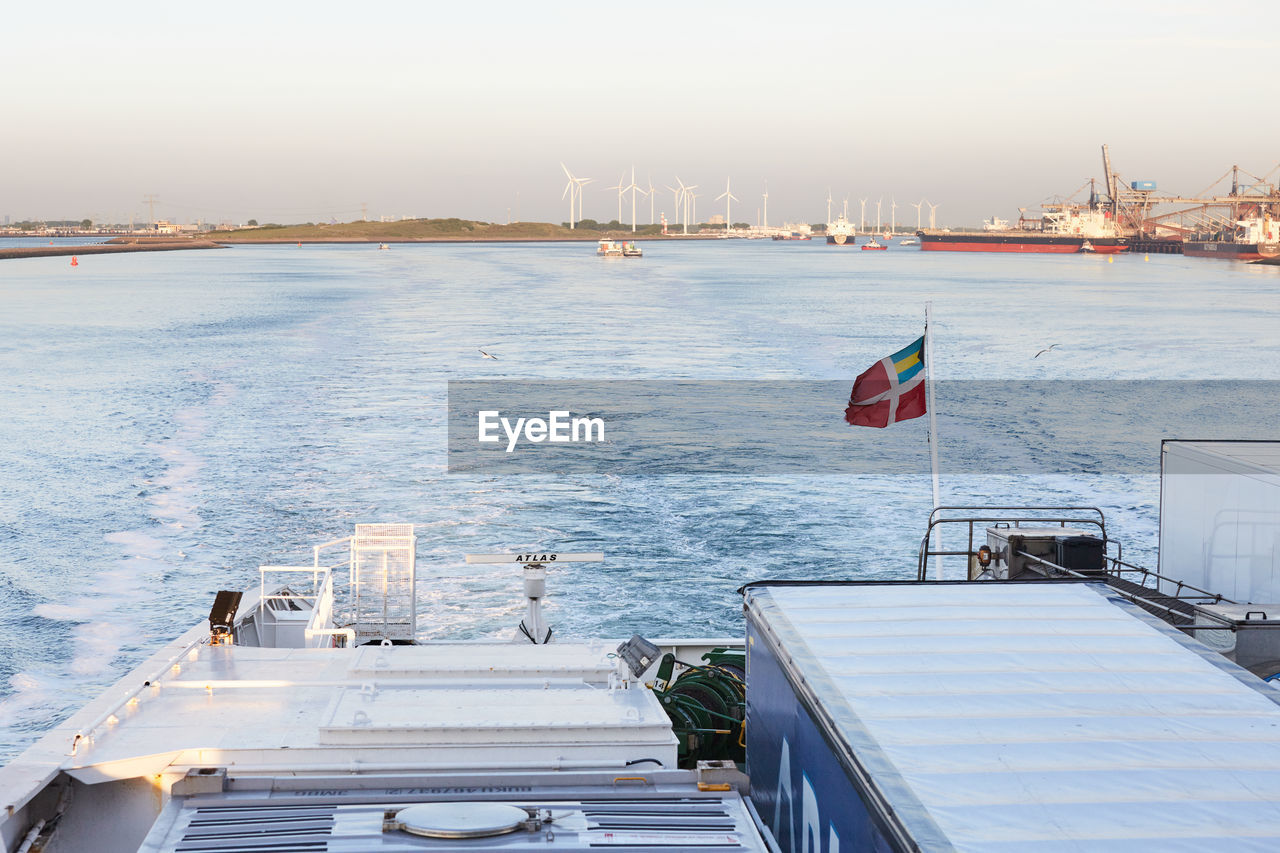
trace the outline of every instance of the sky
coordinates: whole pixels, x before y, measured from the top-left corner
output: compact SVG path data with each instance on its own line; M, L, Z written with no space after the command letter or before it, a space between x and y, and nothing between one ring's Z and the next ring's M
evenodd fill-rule
M1072 193L1102 172L1100 146L1109 143L1114 167L1126 180L1157 180L1161 189L1195 195L1234 165L1263 176L1280 165L1280 71L1274 58L1280 3L1091 2L733 3L417 3L8 4L0 18L0 219L146 219L145 195L157 197L155 216L178 221L322 221L403 216L562 222L569 217L561 163L587 178L584 216L604 221L616 217L618 175L658 187L655 208L672 219L674 180L697 185L699 220L725 210L715 198L732 181L734 221L757 222L767 181L769 221L825 222L828 192L857 219L860 199L883 200L884 223L896 199L898 223L915 224L914 201L937 203L938 225L971 225ZM641 197L638 219L649 222L650 202Z

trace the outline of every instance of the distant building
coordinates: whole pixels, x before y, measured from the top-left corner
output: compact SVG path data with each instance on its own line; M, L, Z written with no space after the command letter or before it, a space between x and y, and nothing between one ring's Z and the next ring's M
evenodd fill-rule
M716 214L710 217L708 221L709 224L717 225L721 225L725 224L725 218L721 215Z

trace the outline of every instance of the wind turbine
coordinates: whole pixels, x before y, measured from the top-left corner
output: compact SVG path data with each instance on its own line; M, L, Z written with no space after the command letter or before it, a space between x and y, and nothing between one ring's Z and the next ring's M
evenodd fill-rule
M577 185L578 205L578 216L579 222L583 217L583 212L582 208L583 200L583 187L594 180L590 178L580 178L576 180Z
M881 209L883 198L882 200L882 196L877 202L876 206L877 214L876 230L878 234L881 229Z
M679 186L679 190L676 195L678 206L683 205L683 235L688 235L688 226L690 218L690 208L696 198L692 190L697 188L697 185L684 185L682 181L677 175L676 179Z
M622 201L625 190L623 182L626 176L625 170L623 174L620 178L619 184L606 189L610 189L617 190L618 212L616 220L621 227L622 221Z
M921 230L921 209L923 205L923 200L920 202L914 203L910 205L915 207L917 211L917 231Z
M621 189L620 196L630 191L632 195L631 203L632 209L632 230L634 234L637 230L636 219L636 193L647 194L635 182L634 165L632 171L631 181L629 185Z
M568 182L562 195L562 200L567 196L570 202L570 214L569 227L573 230L575 226L574 205L574 194L578 196L578 218L581 219L581 200L582 186L591 181L591 178L576 178L563 163L560 164L568 179Z
M763 196L763 225L766 229L768 227L767 208L768 193L767 188L767 181L765 181Z
M941 205L925 202L929 204L930 210L930 229L936 229L936 210Z
M725 226L727 235L732 225L732 221L730 213L731 207L731 201L740 201L730 192L730 178L726 179L726 191L715 199L717 200L726 199L726 222Z
M868 198L861 198L860 201L861 205L860 224L859 231L865 231L866 205Z
M673 192L674 198L674 211L678 223L681 219L681 208L683 189L683 185L677 177L678 188L674 188L664 185L667 190Z
M830 223L831 221L831 207L833 200L830 188L828 189L827 204L827 222Z
M655 208L655 189L650 176L647 179L649 189L647 193L651 201L651 212L650 225L655 224L654 210Z
M896 233L896 197L891 197L891 233Z

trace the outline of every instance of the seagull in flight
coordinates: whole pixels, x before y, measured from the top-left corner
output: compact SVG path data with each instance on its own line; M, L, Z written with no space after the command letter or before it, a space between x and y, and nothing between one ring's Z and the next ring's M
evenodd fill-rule
M479 350L483 357L489 359L498 360L498 357L487 352L482 349Z
M1057 344L1053 344L1048 347L1037 352L1033 358L1037 358L1046 353L1050 351L1058 346Z

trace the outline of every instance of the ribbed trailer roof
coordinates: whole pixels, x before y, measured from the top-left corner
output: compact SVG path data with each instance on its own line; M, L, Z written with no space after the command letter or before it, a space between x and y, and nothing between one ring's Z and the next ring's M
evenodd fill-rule
M994 851L1279 850L1280 841L1280 692L1096 584L994 583L766 586L748 591L750 616L790 660L788 668L857 759L875 775L879 789L927 850Z

